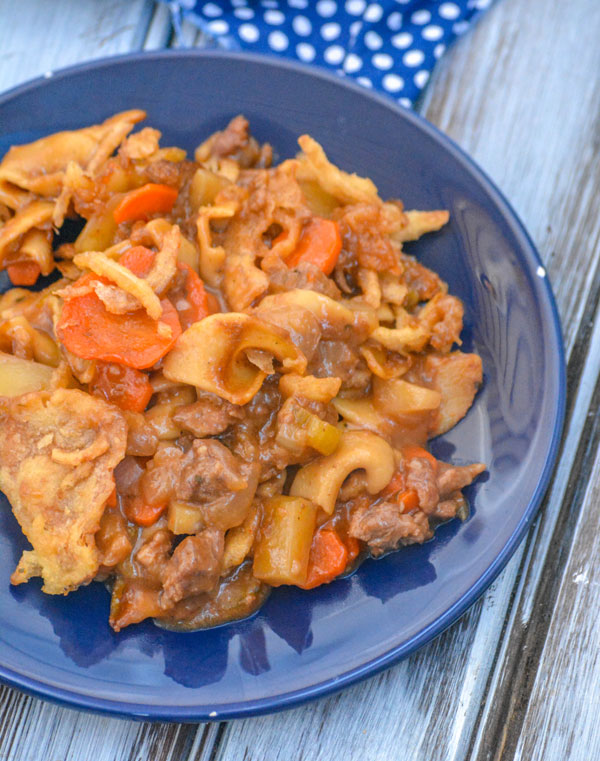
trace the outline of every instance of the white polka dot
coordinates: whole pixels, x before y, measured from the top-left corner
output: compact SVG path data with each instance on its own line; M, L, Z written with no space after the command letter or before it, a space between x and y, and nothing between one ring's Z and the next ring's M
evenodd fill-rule
M254 18L254 12L252 9L245 7L239 7L241 8L236 8L233 12L236 17L242 20L248 20Z
M427 9L422 9L414 12L411 17L411 22L417 25L421 25L426 24L431 20L431 14Z
M368 88L372 88L373 85L371 80L367 77L362 76L357 78L357 82L364 87Z
M460 9L455 3L451 2L445 2L440 5L438 11L439 15L443 18L450 20L456 19L460 14Z
M242 40L249 43L255 43L259 38L259 31L257 27L252 24L246 23L239 26L238 33Z
M383 14L383 9L380 4L375 3L371 3L366 9L364 13L364 21L371 23L376 23L382 18Z
M268 41L269 45L274 51L279 52L284 51L288 47L289 43L287 36L281 31L277 30L270 33L268 37Z
M415 67L420 65L423 61L425 57L423 52L417 49L413 49L406 52L403 57L402 61L406 66Z
M384 76L382 80L383 87L389 92L395 93L400 91L404 86L404 82L403 78L393 73L389 73Z
M264 14L264 19L266 23L273 25L279 25L285 22L285 16L281 11L277 10L267 10Z
M301 9L305 9L308 5L308 0L288 0L288 5L292 8Z
M387 19L387 24L388 28L392 31L397 31L401 27L403 19L402 13L398 12L392 12Z
M293 18L292 25L293 28L296 33L301 36L307 36L311 34L312 30L312 25L310 21L306 16L298 15Z
M457 35L461 35L466 32L470 25L466 20L461 20L454 23L452 29L453 32Z
M354 73L360 70L363 66L363 62L361 58L357 55L353 53L349 53L345 58L343 68L346 73Z
M446 49L446 47L443 43L439 43L434 49L433 53L435 58L438 59L442 56Z
M220 19L212 20L208 25L208 32L217 35L227 34L229 31L229 27L228 23L224 20Z
M416 86L422 89L426 85L429 79L430 75L428 71L424 70L420 70L415 74L413 79Z
M319 0L316 5L316 10L319 15L326 18L330 17L336 13L337 9L337 3L332 0Z
M392 68L394 62L391 56L385 53L376 53L372 58L372 62L375 67L382 70L386 70Z
M278 7L278 0L261 0L261 5L266 8L270 8L275 9Z
M321 28L321 35L325 41L331 41L335 39L339 36L341 32L341 28L339 24L335 22L325 23Z
M391 38L392 45L397 48L402 49L409 47L413 40L413 38L411 34L407 32L401 32Z
M361 15L364 11L366 7L366 3L365 0L347 0L345 6L345 10L352 15Z
M366 46L371 50L377 50L382 47L383 43L381 36L372 30L370 30L365 34L364 41Z
M231 0L232 6L237 7L241 7L246 6L246 0Z
M335 65L339 65L343 60L345 56L345 52L344 48L338 45L334 45L329 47L325 50L324 57L325 61L330 64Z
M296 45L296 52L298 56L302 61L309 62L313 61L315 57L316 53L315 48L311 45L307 43L303 42Z
M443 35L443 30L440 26L436 25L428 25L422 30L422 34L423 38L429 41L435 41L440 39Z
M410 100L407 98L403 97L403 98L398 99L398 103L404 107L407 108L411 108L412 104Z
M202 7L202 12L207 16L212 18L220 16L222 14L222 10L219 6L214 3L207 3Z
M358 36L361 30L363 25L362 21L358 20L358 21L353 22L350 24L349 31L351 38L354 37Z

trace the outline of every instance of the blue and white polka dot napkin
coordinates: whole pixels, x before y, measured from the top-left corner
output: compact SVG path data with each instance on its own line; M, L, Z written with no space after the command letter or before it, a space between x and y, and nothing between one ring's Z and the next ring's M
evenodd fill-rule
M169 4L172 10L176 30L180 30L183 18L195 24L214 40L216 45L231 50L246 50L283 56L319 66L353 78L361 85L387 93L404 106L411 107L426 84L437 61L451 42L469 28L477 14L489 6L493 0L381 0L377 2L362 0L217 0L208 3L203 0L172 0Z

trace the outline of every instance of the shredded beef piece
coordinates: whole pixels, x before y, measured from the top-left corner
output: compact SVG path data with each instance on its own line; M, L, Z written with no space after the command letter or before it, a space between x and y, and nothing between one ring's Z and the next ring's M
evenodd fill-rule
M459 299L449 295L439 294L420 310L418 317L419 322L430 330L432 334L429 342L433 348L443 353L448 353L454 343L460 343L460 334L462 330L464 309Z
M417 492L419 499L419 506L425 513L429 514L433 512L439 501L439 493L436 476L436 472L430 461L425 458L416 457L411 459L408 465L406 482L408 489L413 489Z
M225 494L232 491L239 491L247 486L247 480L244 474L246 464L241 462L222 444L216 440L195 440L190 451L182 460L182 467L176 488L176 496L180 499L198 502L208 502Z
M198 392L198 401L188 405L180 407L173 416L173 420L187 431L191 431L196 437L202 438L219 434L226 430L230 425L243 419L245 414L243 407L231 403L209 392Z
M189 449L185 452L175 446L168 446L160 449L148 465L140 483L143 498L153 504L174 499L197 504L201 512L203 523L224 530L241 524L246 517L256 490L259 467L257 463L249 463L232 454L230 450L216 439L195 439Z
M149 424L141 413L130 411L121 411L128 425L127 444L126 454L137 456L150 456L154 455L158 447L158 438L153 427Z
M218 582L221 570L224 547L224 541L223 532L213 529L207 529L194 536L189 536L178 545L163 572L163 594L161 600L161 607L167 609L184 598L212 590Z
M454 466L440 462L437 480L437 486L439 490L440 497L444 498L462 489L472 483L473 479L485 470L485 465L478 463L462 466Z
M147 570L161 572L169 560L172 543L172 533L166 529L160 529L155 531L152 535L141 547L135 555L135 560L147 569Z
M145 173L149 181L153 183L175 186L179 184L181 164L161 159L150 163L145 169Z
M371 552L375 556L397 548L399 544L422 543L431 537L433 533L429 526L428 518L421 510L410 514L403 514L401 506L396 503L386 502L381 502L375 505L358 507L352 514L349 526L349 535L366 542Z
M244 168L259 166L266 167L270 165L272 158L272 150L270 145L265 144L261 147L254 138L250 137L248 120L239 114L228 125L225 130L216 133L211 148L211 154L218 157L227 157L236 161Z
M406 286L417 294L419 301L424 301L430 299L437 293L444 289L444 284L436 274L419 263L413 257L400 254L402 264L404 268L403 279Z
M377 271L398 271L398 254L388 236L387 223L382 206L378 204L359 203L345 206L340 210L338 219L343 242L343 250L351 255L347 260L369 269L373 269Z
M328 377L340 377L346 388L366 388L372 376L364 361L356 351L343 341L336 341L323 340L319 343L315 359L308 365L307 374L312 374L319 378Z
M341 298L341 292L332 279L325 275L321 269L309 262L302 262L290 269L279 259L269 260L271 266L267 274L269 280L271 293L278 293L298 289L312 290L325 295L335 300Z

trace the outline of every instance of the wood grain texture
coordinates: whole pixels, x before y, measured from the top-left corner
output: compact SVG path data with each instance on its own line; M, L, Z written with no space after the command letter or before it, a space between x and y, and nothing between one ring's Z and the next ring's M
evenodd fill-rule
M75 3L70 0L29 0L17 3L12 0L0 0L0 92L20 83L53 70L92 59L139 49L143 42L153 9L152 0L79 0Z
M328 760L335 757L368 760L453 761L493 759L592 759L599 744L594 712L598 704L599 662L594 610L600 586L594 541L598 520L594 510L600 488L600 463L595 456L599 435L594 416L600 399L596 383L600 366L600 322L595 311L600 297L600 234L599 87L594 72L600 71L600 5L594 0L501 0L443 57L419 109L473 155L511 200L535 240L554 284L570 359L569 425L559 468L542 515L517 553L489 591L459 622L423 650L392 669L334 697L278 715L222 725L199 726L144 724L97 717L53 706L4 687L0 691L0 760L7 761L59 760L64 761L229 761ZM79 61L139 48L154 49L170 44L194 45L203 39L186 24L181 40L173 40L167 9L145 0L34 0L23 4L18 27L0 23L0 91L40 73ZM10 0L0 0L0 20L9 14ZM70 32L66 35L64 19L68 14Z

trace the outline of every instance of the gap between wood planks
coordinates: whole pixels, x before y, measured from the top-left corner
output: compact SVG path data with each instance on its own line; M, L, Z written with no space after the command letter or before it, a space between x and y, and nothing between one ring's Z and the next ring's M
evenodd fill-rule
M545 526L545 535L551 534L543 550L540 578L530 601L515 593L506 616L508 632L500 642L488 683L503 683L503 688L485 692L494 695L493 711L488 704L483 704L476 722L480 727L469 747L469 757L478 761L507 761L514 756L527 710L539 662L544 648L562 578L562 571L567 561L572 538L588 484L588 480L600 440L600 420L595 413L600 404L600 377L598 373L600 351L599 304L600 296L600 264L596 264L593 286L588 295L576 340L568 364L567 379L567 417L558 459L567 458L568 480L561 484L556 471L540 510L542 520L548 503L554 497L559 497L561 504L553 526ZM527 575L530 551L543 542L542 532L538 531L529 535L520 568ZM528 612L536 610L537 615L531 619ZM501 657L502 644L509 643ZM573 444L571 451L566 443Z

